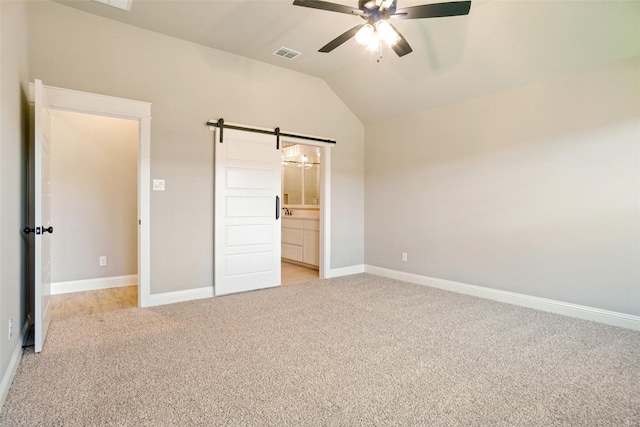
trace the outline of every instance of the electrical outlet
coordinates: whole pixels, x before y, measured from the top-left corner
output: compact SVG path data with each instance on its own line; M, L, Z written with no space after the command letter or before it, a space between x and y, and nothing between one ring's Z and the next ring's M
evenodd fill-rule
M165 191L165 180L161 179L153 179L153 190L156 191Z
M402 252L402 258L401 258L403 262L407 262L408 260L408 256L406 252Z
M99 266L104 267L102 266L107 266L107 256L100 256L99 259Z
M10 341L12 337L12 317L9 318L8 327L8 337Z

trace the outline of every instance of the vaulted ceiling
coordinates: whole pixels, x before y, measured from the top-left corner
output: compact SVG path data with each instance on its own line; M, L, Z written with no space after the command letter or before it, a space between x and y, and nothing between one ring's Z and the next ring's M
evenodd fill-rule
M334 38L362 21L360 17L295 6L292 0L167 1L133 0L130 13L93 1L59 1L62 4L111 19L257 60L322 78L365 124L453 104L477 97L505 91L521 86L640 55L640 1L583 0L474 0L469 15L443 18L393 21L413 48L414 52L399 59L391 49L384 48L382 59L351 40L329 53L319 53L318 49ZM293 61L272 55L281 46L303 53ZM437 1L398 0L398 7L408 7ZM357 7L357 0L334 2Z

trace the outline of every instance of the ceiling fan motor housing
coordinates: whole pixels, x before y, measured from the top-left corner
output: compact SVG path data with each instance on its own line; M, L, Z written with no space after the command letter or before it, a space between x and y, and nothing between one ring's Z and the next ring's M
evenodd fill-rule
M375 22L382 17L378 16L383 14L380 10L379 2L377 2L374 0L358 0L358 8L369 15L369 17L363 16L364 19L373 18ZM390 6L383 11L389 15L394 14L396 10L396 0L394 0Z

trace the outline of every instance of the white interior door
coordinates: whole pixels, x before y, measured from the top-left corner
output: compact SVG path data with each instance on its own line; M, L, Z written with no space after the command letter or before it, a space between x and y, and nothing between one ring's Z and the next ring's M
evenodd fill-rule
M280 206L281 163L280 152L276 147L276 136L236 130L223 129L224 140L220 142L220 130L217 128L215 146L215 239L214 287L216 295L220 295L279 286L281 281L280 260L281 255Z
M40 80L35 80L34 155L33 175L34 183L34 218L35 222L34 249L34 293L35 299L34 310L34 339L35 353L42 350L51 318L50 301L51 266L50 257L50 240L49 235L52 231L50 220L50 180L49 176L50 152L50 117L46 90Z

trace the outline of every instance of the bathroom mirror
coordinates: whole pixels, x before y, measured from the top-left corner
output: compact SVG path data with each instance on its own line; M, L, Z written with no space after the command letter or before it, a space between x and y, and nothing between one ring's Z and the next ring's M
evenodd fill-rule
M281 156L282 160L282 193L283 205L316 206L320 205L320 149L316 147L297 144L291 144L283 143Z

